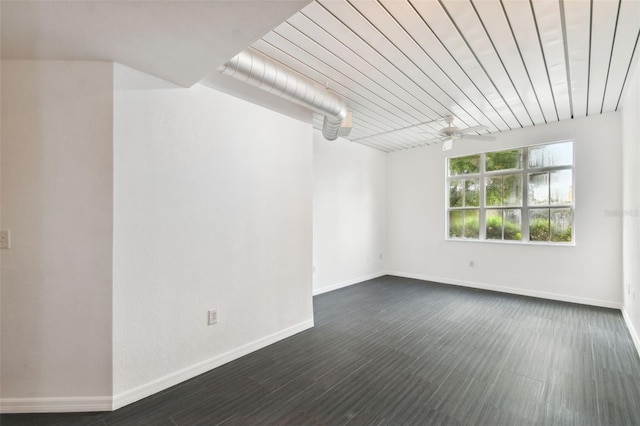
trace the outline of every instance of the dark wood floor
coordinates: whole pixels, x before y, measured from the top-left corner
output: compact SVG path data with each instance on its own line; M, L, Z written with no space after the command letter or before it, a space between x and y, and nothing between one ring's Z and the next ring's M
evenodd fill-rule
M455 424L468 425L640 425L640 360L619 311L483 291L387 276L313 298L316 327L242 358L158 394L111 413L4 415L0 417L1 426L18 425L258 425L267 424L290 425L358 424L365 425Z

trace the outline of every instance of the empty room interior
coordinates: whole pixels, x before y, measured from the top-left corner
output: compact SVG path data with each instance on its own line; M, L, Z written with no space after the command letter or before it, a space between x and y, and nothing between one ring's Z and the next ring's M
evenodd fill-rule
M640 0L445 0L35 1L1 0L0 285L0 419L1 425L214 424L558 424L603 425L640 424L640 29Z

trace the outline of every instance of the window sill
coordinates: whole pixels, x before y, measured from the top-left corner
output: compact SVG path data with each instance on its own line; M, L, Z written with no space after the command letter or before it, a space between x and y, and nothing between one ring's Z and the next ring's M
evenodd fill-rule
M446 237L444 241L451 242L474 243L482 243L504 245L534 246L557 247L575 247L576 245L575 241L571 242L564 243L556 242L530 242L507 240L487 240L459 238L450 238Z

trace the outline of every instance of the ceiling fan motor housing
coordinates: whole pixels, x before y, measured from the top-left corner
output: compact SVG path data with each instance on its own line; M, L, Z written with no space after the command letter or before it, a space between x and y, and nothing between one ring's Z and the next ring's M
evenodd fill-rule
M455 135L460 129L455 126L450 126L443 128L440 132L445 135L448 136Z

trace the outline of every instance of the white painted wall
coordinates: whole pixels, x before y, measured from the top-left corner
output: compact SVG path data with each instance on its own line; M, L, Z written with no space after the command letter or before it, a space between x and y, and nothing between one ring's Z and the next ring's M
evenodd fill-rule
M114 388L116 408L312 325L311 271L312 245L312 126L199 85L189 89L134 89L145 77L125 67L116 66L114 149ZM217 308L219 324L207 326L207 310Z
M121 406L312 325L311 258L317 266L314 291L321 292L389 268L401 275L618 307L623 299L621 261L624 246L624 277L630 285L624 296L625 315L638 329L640 308L630 295L638 288L638 217L606 217L605 210L638 208L638 73L637 69L622 112L504 133L496 143L459 142L452 155L572 138L576 139L576 247L550 247L444 241L444 156L437 146L385 154L346 141L328 142L312 134L311 126L204 87L182 89L124 67L114 65L96 62L2 61L1 227L12 230L12 249L1 251L1 403L3 408L82 401L98 410L100 400ZM206 326L206 310L219 309L219 325ZM624 204L621 189L622 136L624 140ZM470 259L477 261L474 269L466 267Z
M1 250L1 389L2 407L29 407L29 402L38 399L40 404L48 405L52 399L77 401L83 397L110 397L112 389L111 340L112 308L112 184L113 64L100 62L27 61L2 61L2 99L1 228L11 230L11 250Z
M340 138L335 141L328 141L323 138L321 132L316 130L314 134L314 142L313 229L313 262L315 269L313 280L314 293L318 294L381 275L385 269L384 264L386 237L386 153Z
M636 63L635 72L629 76L626 94L621 107L622 115L622 129L623 151L622 161L623 167L623 198L622 211L623 233L623 280L624 284L623 311L639 353L640 352L640 269L638 264L640 257L640 119L640 68Z
M620 308L622 300L621 250L622 244L621 219L605 215L605 210L615 210L622 205L620 158L621 154L620 114L613 113L501 133L497 141L456 141L454 150L444 153L436 146L389 153L388 178L388 236L389 268L394 274L443 282ZM575 247L519 245L485 242L458 242L445 240L445 155L455 156L490 150L556 141L574 138L576 184ZM468 267L470 259L475 261L475 268Z

